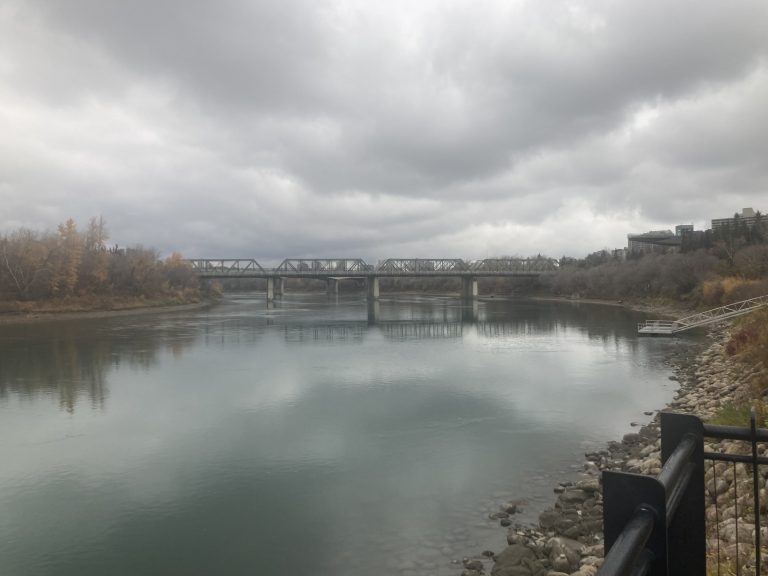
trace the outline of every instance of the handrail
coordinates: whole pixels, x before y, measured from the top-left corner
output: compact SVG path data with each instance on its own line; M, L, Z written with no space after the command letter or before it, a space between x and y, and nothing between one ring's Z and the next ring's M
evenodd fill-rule
M647 573L651 576L672 576L678 574L704 576L707 571L704 464L705 460L727 462L735 467L736 463L751 463L753 502L759 502L762 478L757 467L768 464L768 458L758 455L758 443L768 442L768 429L757 428L754 408L750 415L750 427L742 427L705 424L696 416L661 412L661 448L663 467L657 477L611 471L603 471L605 558L599 576L633 576ZM751 454L704 452L704 438L736 440L750 442ZM761 566L761 519L759 506L753 505L754 523L754 566ZM734 500L739 497L734 488Z
M671 334L712 323L746 314L760 307L768 305L768 294L711 309L706 311L690 315L674 321L664 320L648 320L644 322L638 323L638 333L643 334Z

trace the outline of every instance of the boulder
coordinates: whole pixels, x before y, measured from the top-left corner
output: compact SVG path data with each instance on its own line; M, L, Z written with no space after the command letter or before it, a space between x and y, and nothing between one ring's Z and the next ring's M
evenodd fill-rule
M578 569L581 557L581 553L584 548L583 544L575 540L564 537L554 537L547 541L545 548L554 569L557 570L568 572Z
M495 562L491 572L491 576L544 576L546 571L538 560L533 550L525 546L518 544L512 544L495 557Z

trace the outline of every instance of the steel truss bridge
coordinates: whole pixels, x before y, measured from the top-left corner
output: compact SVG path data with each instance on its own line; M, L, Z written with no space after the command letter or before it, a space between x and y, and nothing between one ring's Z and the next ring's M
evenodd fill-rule
M337 259L286 259L275 268L265 268L254 259L195 259L187 260L192 269L200 278L213 279L240 278L262 278L267 280L267 298L271 299L283 291L282 280L289 278L314 278L328 281L329 291L337 290L337 282L346 279L365 279L368 285L368 299L377 299L379 295L379 279L401 277L457 277L462 279L462 294L466 297L473 298L477 296L477 277L533 277L556 272L558 268L558 260L545 258L503 258L487 259L468 262L461 259L386 259L373 266L358 258L341 258Z

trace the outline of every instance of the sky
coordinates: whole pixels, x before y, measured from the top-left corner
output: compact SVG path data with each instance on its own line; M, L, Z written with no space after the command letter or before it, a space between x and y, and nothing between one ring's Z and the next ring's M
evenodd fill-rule
M768 3L763 0L597 0L589 2L550 0L199 0L0 0L0 236L22 227L49 231L70 217L84 227L93 215L105 218L113 244L154 247L164 254L179 250L185 257L254 258L271 263L289 257L357 258L480 258L507 255L583 256L595 250L625 246L627 234L691 223L700 229L745 207L768 212Z

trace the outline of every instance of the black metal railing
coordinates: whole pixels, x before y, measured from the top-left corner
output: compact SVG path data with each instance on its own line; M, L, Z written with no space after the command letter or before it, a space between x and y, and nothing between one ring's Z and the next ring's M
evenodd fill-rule
M761 574L761 540L760 465L768 464L768 459L758 455L758 444L768 441L768 429L757 428L754 409L751 414L749 427L724 426L705 424L696 416L661 413L661 454L663 466L657 477L610 471L603 472L605 559L599 576L681 575L702 576L706 574L751 575ZM720 506L733 501L735 544L729 546L736 550L721 550ZM739 521L751 506L754 525L753 548L740 549ZM748 442L751 450L731 450L727 453L711 450L705 451L705 438L713 440L730 440ZM746 496L739 497L738 465L751 467L751 505ZM707 501L714 505L714 518L709 531L712 535L708 551L706 512ZM705 481L705 460L711 463L711 479ZM731 485L723 479L722 473L732 473ZM718 471L717 463L726 463Z

